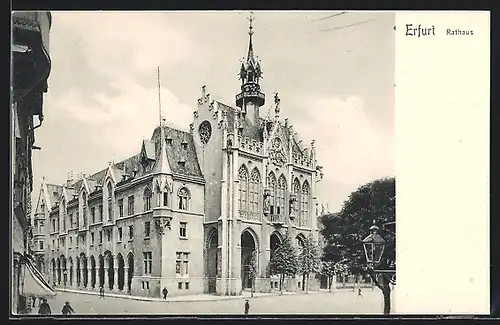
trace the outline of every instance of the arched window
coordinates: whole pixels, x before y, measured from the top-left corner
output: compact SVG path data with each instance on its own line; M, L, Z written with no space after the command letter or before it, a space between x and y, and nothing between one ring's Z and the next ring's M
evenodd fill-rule
M286 184L286 180L285 178L282 174L279 178L278 182L277 193L277 209L276 214L283 215L285 214L285 200Z
M301 219L300 217L301 222L300 222L302 226L303 226L307 225L309 218L309 205L310 197L309 199L310 194L310 190L309 185L306 180L304 183L302 187L301 200Z
M295 178L293 186L293 193L294 193L296 197L296 201L294 203L294 209L295 215L300 215L301 210L300 212L301 189L299 181L297 178Z
M270 195L269 199L270 205L270 213L271 215L276 213L275 211L276 201L275 203L276 193L276 180L275 176L273 172L270 172L268 176L267 183L270 190Z
M259 206L260 194L261 182L260 178L260 174L256 167L254 168L251 175L250 179L249 194L250 200L249 198L250 206L250 211L252 215L253 216L257 218L260 216Z
M189 192L187 188L185 187L184 187L180 189L178 193L178 209L183 210L188 210Z
M144 198L143 196L144 202L144 210L145 212L151 210L151 203L152 193L148 186L146 187L144 191Z
M112 204L113 191L111 182L108 182L107 188L108 200L108 221L110 221L110 223L113 219L113 202Z
M239 170L238 176L239 182L239 210L240 216L248 211L247 203L248 201L247 197L248 189L248 174L247 169L243 166L241 166Z
M168 195L169 191L168 186L165 186L164 191L163 189L162 200L161 198L163 206L168 206Z

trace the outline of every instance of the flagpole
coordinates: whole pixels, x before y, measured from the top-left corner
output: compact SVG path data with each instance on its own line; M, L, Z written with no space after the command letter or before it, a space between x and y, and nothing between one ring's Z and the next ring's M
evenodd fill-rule
M161 93L160 76L160 69L158 65L157 70L157 75L158 93L158 97L159 121L161 127L162 125L162 117L161 100Z

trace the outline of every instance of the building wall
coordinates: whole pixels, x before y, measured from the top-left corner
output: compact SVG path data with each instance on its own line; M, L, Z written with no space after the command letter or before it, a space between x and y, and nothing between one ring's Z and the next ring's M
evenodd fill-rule
M222 162L223 130L219 126L219 119L218 115L214 115L214 108L210 108L210 100L204 101L202 96L198 104L198 109L193 121L193 137L200 166L205 178L205 194L204 199L206 203L204 212L205 216L205 222L211 222L215 221L220 217L221 205L221 191L222 169ZM199 126L204 121L210 121L212 133L209 141L206 145L202 145L199 134Z

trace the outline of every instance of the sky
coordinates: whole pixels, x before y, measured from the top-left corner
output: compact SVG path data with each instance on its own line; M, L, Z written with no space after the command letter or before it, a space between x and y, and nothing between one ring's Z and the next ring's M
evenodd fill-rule
M188 130L203 84L211 95L233 105L240 86L238 75L241 59L246 55L248 46L248 12L230 11L220 12L71 12L53 11L50 38L50 53L52 64L48 91L44 99L44 123L36 132L36 145L43 149L33 152L34 204L38 195L42 177L49 183L65 183L69 172L91 174L105 168L110 161L118 162L139 152L142 139L149 139L159 122L157 74L157 65L161 72L161 99L163 115L166 120ZM333 212L338 211L351 192L366 182L395 174L394 137L395 102L394 95L395 56L394 13L382 12L350 12L323 19L340 12L254 12L254 51L261 61L263 71L262 90L270 99L275 91L279 92L282 119L288 118L305 145L316 139L318 163L323 166L324 178L317 186L319 202ZM269 101L260 111L265 116L273 101Z

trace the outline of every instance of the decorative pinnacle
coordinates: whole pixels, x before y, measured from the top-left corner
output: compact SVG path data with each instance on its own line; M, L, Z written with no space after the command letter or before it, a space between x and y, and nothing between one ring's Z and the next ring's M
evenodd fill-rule
M253 28L252 23L255 18L254 19L254 15L252 11L251 10L250 15L247 19L249 20L249 35L251 36L253 33Z

